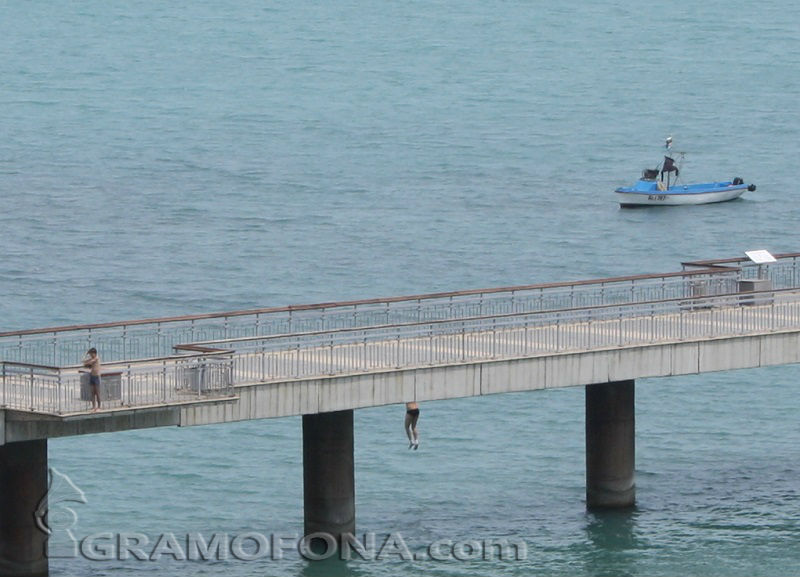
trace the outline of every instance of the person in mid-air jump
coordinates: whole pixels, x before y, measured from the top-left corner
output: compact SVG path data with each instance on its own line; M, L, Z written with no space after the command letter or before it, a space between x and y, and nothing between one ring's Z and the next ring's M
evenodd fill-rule
M409 449L413 448L415 451L419 446L419 435L416 427L419 417L420 412L418 404L415 402L406 402L406 413L404 423L405 428L409 441Z

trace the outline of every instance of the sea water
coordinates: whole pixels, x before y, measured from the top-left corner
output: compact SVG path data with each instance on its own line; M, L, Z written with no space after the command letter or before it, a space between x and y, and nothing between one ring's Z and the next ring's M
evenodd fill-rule
M800 251L797 229L800 55L800 6L787 0L682 2L396 1L85 2L5 2L0 17L0 236L3 258L0 287L3 330L678 270L683 260L739 256L746 250ZM577 388L426 403L422 406L420 450L407 450L401 405L355 411L357 531L394 539L383 558L312 563L290 550L253 559L183 560L175 547L155 550L160 537L287 536L302 534L302 442L300 418L51 439L48 459L86 498L72 504L76 540L97 536L107 554L50 559L53 575L533 575L780 575L800 572L800 462L796 366L637 381L637 509L627 513L590 513L585 510L583 389ZM689 208L620 210L612 192L660 161L667 135L672 135L687 182L741 177L759 187L735 202ZM400 542L414 555L441 541L459 544L505 538L526 543L521 559L474 558L463 545L459 558L406 560ZM147 536L146 561L119 544L130 535Z

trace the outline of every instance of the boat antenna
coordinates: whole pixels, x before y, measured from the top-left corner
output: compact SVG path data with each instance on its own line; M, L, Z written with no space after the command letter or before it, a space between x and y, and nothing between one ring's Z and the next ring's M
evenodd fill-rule
M668 136L666 139L665 143L665 147L667 150L671 149L672 142L673 140L671 136Z
M677 185L680 179L680 175L683 170L683 167L685 159L686 151L677 151L677 155L680 155L677 164L678 171L677 169L676 174L674 185Z

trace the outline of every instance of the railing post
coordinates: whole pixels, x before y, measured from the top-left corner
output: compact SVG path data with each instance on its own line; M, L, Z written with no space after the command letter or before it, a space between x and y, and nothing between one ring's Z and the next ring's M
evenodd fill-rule
M718 332L717 328L719 314L715 311L713 303L709 311L709 329L702 332L700 336L706 337L709 336L716 336Z
M162 402L166 402L166 398L167 394L166 395L167 385L167 374L166 359L162 363Z
M529 330L527 316L526 320L523 325L523 354L528 354L532 351L529 351L528 332Z
M657 335L658 331L656 327L655 314L655 308L652 304L650 307L650 343L655 343L658 339Z
M203 385L206 378L207 361L207 357L201 357L198 359L197 370L197 396L199 399L202 395Z
M364 370L368 370L369 366L367 350L367 339L365 334L362 340L362 348L361 346L362 355L361 353L363 364Z
M461 361L465 361L466 357L466 341L465 343L466 337L466 327L464 322L462 322L461 341Z
M235 364L235 359L232 353L229 358L228 386L227 391L227 395L233 395L234 389L235 380L234 376Z
M333 336L331 335L329 339L328 370L328 375L335 375L334 366L334 351Z
M744 334L745 326L745 309L740 303L739 307L740 315L740 323L739 334Z
M59 367L57 374L57 395L58 399L57 406L57 411L60 415L62 412L62 372Z
M121 398L120 401L124 406L127 397L127 402L128 406L133 406L133 400L131 366L129 362L125 367L127 388L126 395L123 391L122 384L120 394Z
M267 367L266 369L267 362L267 358L265 346L262 345L259 358L260 358L261 381L266 381Z
M776 313L775 300L774 296L772 300L771 298L770 307L770 330L773 331L775 330L775 321Z
M556 332L555 345L556 352L561 351L561 318L559 313L556 313L555 320L556 324L555 328Z
M294 363L292 363L292 359L290 357L290 376L295 378L299 376L300 368L300 348L299 343L296 343L294 350ZM292 364L294 365L292 368Z
M490 358L496 358L497 343L496 342L497 333L496 328L496 321L494 318L492 321L492 336L491 345Z
M30 373L30 409L31 411L35 410L34 397L34 372L32 366L29 371Z

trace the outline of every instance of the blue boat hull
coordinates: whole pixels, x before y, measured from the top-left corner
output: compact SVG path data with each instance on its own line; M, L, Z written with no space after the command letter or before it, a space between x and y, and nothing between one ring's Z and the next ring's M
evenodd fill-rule
M615 190L621 207L692 205L722 202L736 199L749 190L755 190L755 185L729 181L681 185L665 187L661 181L639 179L633 187L620 187Z

